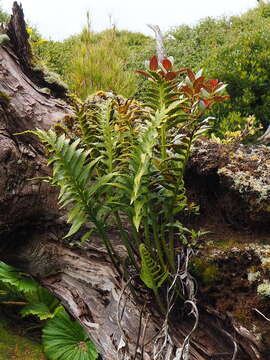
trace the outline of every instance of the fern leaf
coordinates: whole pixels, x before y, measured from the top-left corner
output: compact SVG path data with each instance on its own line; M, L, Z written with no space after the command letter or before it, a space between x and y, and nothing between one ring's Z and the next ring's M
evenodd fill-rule
M162 285L169 275L169 274L168 270L162 271L161 267L152 257L150 252L149 252L144 244L140 244L139 248L141 260L141 270L140 277L146 286L156 292L161 285Z
M132 185L132 192L130 198L130 205L133 205L134 214L133 219L134 225L138 231L142 217L142 212L143 206L146 200L144 194L148 192L148 185L151 179L150 175L151 171L150 168L153 157L155 147L159 144L158 129L164 119L164 111L157 111L155 116L151 116L151 120L147 123L145 128L140 135L138 140L138 144L135 148L134 152L129 163L131 175L125 179Z
M59 203L62 207L71 204L75 204L74 207L69 210L69 221L73 223L66 237L73 235L80 229L82 225L88 221L88 205L87 192L85 186L90 180L93 168L100 159L96 159L88 164L89 152L77 147L81 144L79 139L70 144L70 140L63 135L58 138L54 135L56 134L50 130L47 132L38 130L34 133L39 136L41 140L49 144L51 153L52 153L48 163L53 164L53 180L54 184L60 187L59 199Z

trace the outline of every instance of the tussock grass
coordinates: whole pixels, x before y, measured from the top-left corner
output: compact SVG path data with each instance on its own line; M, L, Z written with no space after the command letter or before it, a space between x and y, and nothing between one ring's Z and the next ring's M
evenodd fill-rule
M118 36L115 28L103 31L98 37L91 31L89 27L85 27L71 50L70 61L67 67L66 80L69 85L71 90L75 92L80 98L84 99L90 94L99 90L112 91L130 98L135 92L137 87L138 79L136 75L132 72L127 70L128 58L129 51L128 46L124 39Z

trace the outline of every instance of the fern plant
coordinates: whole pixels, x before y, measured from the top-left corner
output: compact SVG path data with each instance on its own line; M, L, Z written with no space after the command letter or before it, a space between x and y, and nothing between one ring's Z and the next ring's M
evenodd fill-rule
M51 129L47 132L39 130L33 132L45 143L50 154L48 164L54 164L52 177L46 180L52 184L60 187L59 199L60 208L69 205L68 217L67 222L73 224L65 237L69 237L76 233L85 223L91 222L95 228L89 231L83 236L82 240L88 238L95 229L99 233L115 266L118 268L116 256L105 230L106 226L106 219L110 213L110 208L106 205L112 198L106 199L107 189L113 179L118 174L115 172L107 173L100 176L96 173L100 173L96 168L103 158L102 156L93 159L90 157L91 149L86 150L82 147L79 147L81 140L79 139L73 142L63 134L59 138Z
M140 277L144 284L150 289L152 289L158 302L159 306L163 312L166 312L159 294L158 290L162 285L169 275L169 271L167 269L163 271L160 265L152 256L150 252L142 242L139 248L140 252L141 262L141 268Z
M223 101L227 98L218 94L225 88L224 84L215 80L205 80L201 71L196 74L189 68L173 71L172 59L164 59L160 64L154 56L149 63L149 70L137 72L151 81L139 113L133 111L131 99L122 104L113 99L98 105L77 107L81 139L72 139L64 135L58 137L52 130L46 131L37 130L33 131L47 147L49 156L48 163L53 165L52 177L48 181L59 188L59 203L61 207L67 207L68 219L72 226L66 237L73 236L85 223L92 224L91 229L83 236L82 240L91 239L92 232L96 232L104 242L113 263L119 272L127 278L134 273L134 268L139 271L139 259L141 259L141 277L145 284L152 289L160 305L159 289L169 278L168 274L176 272L176 247L187 246L189 241L193 242L203 233L185 229L180 220L186 212L197 211L197 207L189 203L184 182L185 169L194 144L209 128L209 118L205 118L206 111L219 101ZM115 228L127 251L128 261L123 260L116 252L107 231L109 225ZM176 78L183 73L187 77L183 79Z
M212 107L216 102L225 100L229 96L220 96L219 93L226 88L224 84L215 80L206 80L202 75L202 70L196 74L189 68L173 71L173 59L169 58L164 59L159 63L156 56L153 56L149 63L149 69L146 71L139 71L137 72L150 80L150 85L146 92L144 99L147 106L156 111L164 107L168 110L166 119L159 128L160 157L155 159L153 163L156 165L156 175L155 183L159 190L159 198L162 203L160 211L160 222L159 231L163 245L164 252L170 265L171 270L175 271L175 243L176 235L175 228L176 221L180 214L192 208L188 204L184 181L185 169L194 144L198 138L206 133L209 128L209 118L204 117L206 111ZM178 74L184 74L187 76L182 81L176 80ZM183 233L181 233L179 238L183 238Z

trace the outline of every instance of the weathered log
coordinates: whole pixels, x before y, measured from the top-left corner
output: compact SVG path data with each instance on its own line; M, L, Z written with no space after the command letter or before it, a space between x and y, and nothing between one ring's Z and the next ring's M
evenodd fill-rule
M47 129L62 117L73 112L67 104L43 92L44 83L37 79L26 50L16 54L17 39L21 39L20 49L24 48L23 41L27 42L27 36L23 35L22 9L15 3L13 10L13 25L8 26L11 43L0 48L0 159L0 259L27 272L55 294L67 309L85 328L98 347L104 359L153 359L153 352L159 338L159 344L166 340L167 360L173 359L176 348L180 349L185 338L194 325L194 317L187 315L188 311L175 308L167 323L147 292L140 287L135 289L135 296L131 295L125 283L116 272L98 239L93 239L91 244L74 247L62 241L63 234L66 229L65 221L56 204L57 191L44 183L40 184L29 182L29 178L49 175L43 150L37 139L29 135L17 136L13 134L35 128ZM269 168L270 150L266 147L249 148L241 146L230 148L206 141L198 145L191 160L187 178L189 192L201 205L201 216L194 223L214 232L214 237L226 238L238 235L246 238L247 243L259 235L256 227L269 226L269 188L270 180L267 174ZM264 327L256 332L245 328L233 315L232 308L222 312L212 290L204 286L198 296L199 315L199 326L190 342L190 360L225 359L253 360L270 358L269 340L261 335L269 331L268 323L264 320ZM232 256L230 250L216 262L224 272L228 266L227 279L234 276L226 262L231 264ZM239 264L251 255L251 260L246 269L252 264L255 249L243 248L238 253ZM246 299L256 298L256 285L252 291ZM244 271L239 286L247 286ZM264 304L265 315L269 317L270 307ZM260 181L261 189L248 179ZM219 258L220 252L206 255ZM117 235L111 234L117 244ZM239 227L236 232L231 226ZM250 200L257 200L259 194L261 202ZM138 284L134 278L133 287ZM63 94L54 90L55 95ZM240 183L233 180L242 178ZM227 288L226 297L231 292ZM212 303L207 303L207 295Z
M143 301L138 303L135 299L127 295L128 291L122 293L124 284L117 276L104 250L94 245L79 249L71 249L55 240L55 234L50 235L48 232L32 234L32 238L15 245L16 253L13 248L7 249L1 257L2 259L18 266L31 274L61 299L62 303L71 314L84 325L105 359L117 359L117 354L125 354L125 359L134 359L139 328L146 328L144 340L142 330L138 345L147 344L143 349L139 345L137 357L143 351L143 359L153 359L153 351L155 339L150 341L156 335L163 335L161 342L165 338L164 334L159 332L163 325L163 317L150 302L145 308ZM191 342L190 351L190 358L198 360L211 359L231 359L234 349L234 340L238 345L238 359L267 359L269 352L262 343L243 327L235 324L226 314L220 314L209 307L200 308L200 316L199 327ZM172 339L168 346L172 345L172 350L181 347L185 337L194 324L194 319L176 312L175 317L169 320L169 334ZM120 328L117 318L125 306Z
M8 27L8 33L11 40L8 45L0 47L0 166L0 227L2 231L16 225L21 226L33 221L33 218L43 221L43 217L53 216L58 211L55 200L55 190L44 184L34 183L26 180L34 177L49 175L42 149L36 138L30 135L17 136L14 134L36 128L47 129L65 115L72 113L68 106L61 99L57 99L45 94L44 89L27 76L32 73L31 66L30 50L21 7L14 3L13 9L14 13Z

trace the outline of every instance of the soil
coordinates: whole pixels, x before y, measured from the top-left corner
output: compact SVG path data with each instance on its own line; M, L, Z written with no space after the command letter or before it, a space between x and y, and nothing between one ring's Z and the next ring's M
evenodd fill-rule
M208 216L208 227L203 229L211 232L206 236L207 240L203 247L192 261L191 266L191 271L197 279L199 283L197 298L200 306L208 308L212 311L217 311L225 317L232 319L240 326L243 326L254 334L260 336L263 342L269 350L269 353L265 354L266 358L270 358L270 321L267 321L262 315L269 319L270 317L270 305L269 296L263 296L258 293L258 285L269 279L270 275L270 270L269 263L265 262L270 254L270 234L259 228L245 231L236 229L224 221L217 223L213 220L210 224ZM259 274L257 279L250 281L249 276L250 272Z

